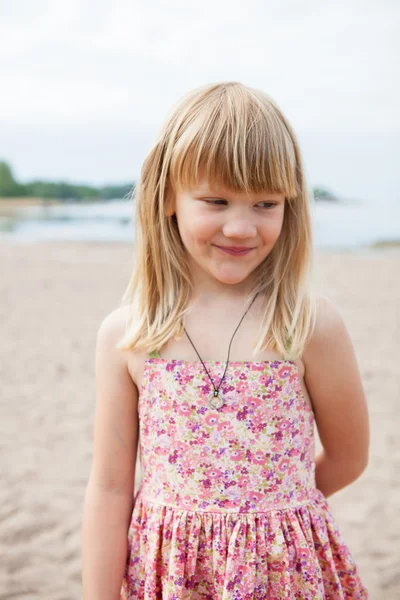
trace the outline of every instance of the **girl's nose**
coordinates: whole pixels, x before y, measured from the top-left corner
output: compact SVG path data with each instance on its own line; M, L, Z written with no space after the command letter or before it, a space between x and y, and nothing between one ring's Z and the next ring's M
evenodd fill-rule
M252 238L256 237L257 233L257 226L248 219L240 218L235 219L231 219L224 224L223 229L223 233L226 237L233 238L239 238L243 239L248 238Z

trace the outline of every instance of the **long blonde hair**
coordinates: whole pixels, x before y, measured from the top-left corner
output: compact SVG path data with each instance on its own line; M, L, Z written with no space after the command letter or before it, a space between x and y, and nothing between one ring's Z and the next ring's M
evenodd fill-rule
M314 198L307 191L298 142L290 125L274 101L263 92L236 82L223 82L197 88L188 93L175 105L162 127L157 140L145 160L135 192L136 220L134 271L120 305L130 305L130 310L125 333L116 346L122 350L134 349L149 352L160 349L169 339L180 337L183 329L183 317L189 309L190 293L193 287L185 250L177 226L176 217L166 214L167 192L198 184L200 168L210 182L216 182L233 191L284 193L286 204L281 232L271 252L257 268L248 303L258 291L265 295L265 309L254 355L266 349L277 352L288 360L294 360L302 354L315 324L316 302L311 287L312 263L312 241L309 204Z

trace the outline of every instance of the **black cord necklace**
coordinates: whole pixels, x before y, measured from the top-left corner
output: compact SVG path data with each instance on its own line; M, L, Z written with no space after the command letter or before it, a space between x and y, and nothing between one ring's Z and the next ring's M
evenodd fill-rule
M207 402L210 408L214 409L218 409L223 406L225 401L223 397L220 392L220 388L224 379L227 369L229 362L230 351L232 342L235 335L248 311L249 311L255 300L258 295L258 292L254 297L251 303L245 312L241 319L232 336L229 344L227 361L223 375L217 388L216 388L212 379L205 365L192 341L184 327L184 330L188 338L200 360L213 386L214 390L208 397Z

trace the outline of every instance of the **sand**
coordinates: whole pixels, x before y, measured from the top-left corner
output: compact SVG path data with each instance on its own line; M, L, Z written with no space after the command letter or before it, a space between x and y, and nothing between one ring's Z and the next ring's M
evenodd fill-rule
M126 244L62 243L15 244L9 242L0 244L0 317L1 321L0 400L0 443L1 465L0 507L0 599L72 600L81 598L80 534L84 492L91 464L93 424L95 401L94 354L97 329L102 319L118 305L131 271L133 250ZM371 425L371 445L369 466L358 480L329 499L330 507L374 600L400 599L400 438L399 434L400 394L399 358L400 354L400 253L383 251L366 253L319 251L316 256L315 277L319 290L337 303L347 323L357 354L369 406Z

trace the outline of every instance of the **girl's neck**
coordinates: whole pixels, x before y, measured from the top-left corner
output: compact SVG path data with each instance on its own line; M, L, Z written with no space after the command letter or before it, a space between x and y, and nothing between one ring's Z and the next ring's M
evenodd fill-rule
M192 294L189 304L191 312L202 311L204 310L211 313L225 311L225 315L229 311L237 312L244 311L248 305L249 297L250 299L249 292L245 292L236 290L226 290L226 292L212 293L203 290L196 294ZM259 304L259 297L257 297L252 308Z

